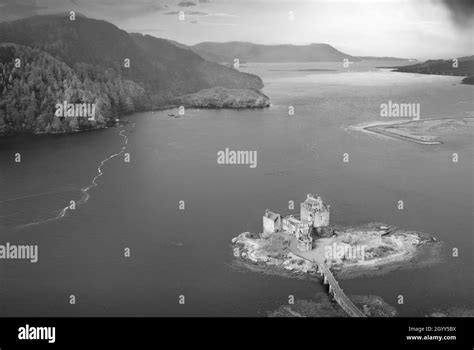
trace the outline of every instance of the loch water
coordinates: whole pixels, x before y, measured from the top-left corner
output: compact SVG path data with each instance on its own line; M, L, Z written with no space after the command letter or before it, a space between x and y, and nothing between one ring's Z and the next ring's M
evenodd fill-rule
M435 310L453 307L474 308L473 233L473 139L451 135L442 145L428 146L383 137L354 130L350 126L382 120L380 116L380 104L389 102L420 103L421 118L462 117L473 115L473 86L460 84L460 78L391 72L376 66L393 66L396 62L362 61L344 68L341 63L248 64L240 69L261 76L265 84L264 93L270 97L273 106L262 110L187 110L183 118L171 118L168 111L140 113L124 118L121 126L92 132L69 135L17 136L0 140L0 244L38 244L39 262L0 260L0 316L262 316L288 301L288 295L309 300L324 289L317 282L253 272L235 263L230 240L243 231L261 232L263 210L269 208L283 214L295 213L307 193L319 194L331 207L331 222L352 226L375 221L432 234L444 242L443 261L430 267L397 270L383 275L340 280L341 286L348 295L376 295L397 308L401 316L422 316ZM257 151L257 166L216 164L217 152L225 149ZM84 190L99 173L99 165L102 174L88 191L88 200L56 219L71 200L82 201ZM452 163L452 153L459 154L459 163ZM21 153L21 163L14 163L15 153ZM397 305L398 295L404 295L404 305ZM296 210L288 210L288 201L294 201ZM452 257L452 248L459 248L459 257ZM404 211L397 208L398 200L404 201ZM185 305L177 302L180 295L185 295ZM71 294L76 297L76 305L69 304ZM123 257L126 248L130 248L130 258ZM349 154L349 162L343 162L343 153ZM290 106L294 106L294 115L287 114ZM127 152L130 156L130 163L123 161Z

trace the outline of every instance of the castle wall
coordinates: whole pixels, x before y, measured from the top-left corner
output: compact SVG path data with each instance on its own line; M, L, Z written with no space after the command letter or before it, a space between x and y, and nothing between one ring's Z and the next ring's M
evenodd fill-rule
M284 217L282 221L282 226L283 230L289 233L289 234L298 235L298 233L300 229L301 224L300 224L299 220L296 219L292 217Z
M263 232L264 236L267 236L275 232L276 232L275 221L265 216L263 216Z
M322 227L329 226L330 214L329 210L326 211L318 212L317 211L314 215L314 220L313 227L317 228L318 227Z
M314 221L314 219L312 213L306 206L304 202L302 202L300 206L300 217L301 221L305 221L313 223Z

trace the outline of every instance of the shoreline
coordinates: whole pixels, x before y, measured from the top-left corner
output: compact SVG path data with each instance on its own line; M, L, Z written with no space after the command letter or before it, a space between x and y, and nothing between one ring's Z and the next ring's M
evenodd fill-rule
M422 126L425 124L432 124L434 127L436 122L445 123L451 123L463 120L474 121L474 117L462 117L458 118L447 117L443 118L431 118L416 120L405 120L381 122L373 122L365 123L348 127L350 129L376 134L380 136L406 141L423 145L440 145L445 143L440 138L440 136L434 136L421 134L416 134L417 130L410 130L407 128L412 127ZM409 130L403 130L397 131L396 127L405 127ZM386 128L391 128L393 125L394 129L388 130ZM410 134L411 131L414 134Z
M37 136L68 135L72 135L95 131L103 130L106 129L121 126L129 122L121 120L120 122L110 121L102 126L95 126L90 128L86 128L78 130L55 131L51 132L39 131L30 132L24 131L0 131L0 139L6 139L10 137L21 136ZM270 108L271 104L263 106L225 106L221 107L217 106L201 106L187 105L185 104L181 105L175 104L177 105L170 105L158 106L145 110L141 110L120 116L120 118L124 118L139 113L150 113L167 111L171 111L177 109L182 106L188 109L201 110L199 109L216 110L237 110L241 111L246 110L258 110Z
M342 317L346 318L349 317L338 304L328 299L324 292L318 292L310 299L296 299L293 304L284 304L275 309L266 312L267 317ZM350 299L353 300L355 305L362 310L367 317L394 317L398 316L398 312L396 308L386 302L379 296L369 294L367 295L349 295Z
M424 145L436 145L443 144L443 142L439 141L426 141L404 135L397 134L395 133L380 129L379 126L372 126L370 127L365 127L364 129L370 132L389 137L399 139L405 141L411 142Z
M313 260L328 260L327 264L337 278L346 279L385 274L396 269L401 269L426 266L440 261L440 250L443 244L434 237L428 234L416 231L405 230L379 223L370 223L358 226L331 226L338 233L325 237L321 237L315 240L315 247L310 252L301 252L296 248L294 238L286 233L277 233L267 238L263 238L259 235L248 232L244 232L231 240L235 257L244 262L261 267L256 270L272 270L277 274L289 272L291 277L314 277L321 279L317 274L317 270L313 264ZM324 249L334 244L344 245L345 240L363 244L367 246L366 254L370 259L355 260L335 258L331 260L324 257ZM389 233L385 233L380 227L389 227Z
M433 62L433 60L429 60L424 62L412 64L413 65L397 66L379 66L375 68L380 69L387 69L391 71L391 72L408 73L427 75L440 76L444 76L459 77L463 78L459 83L459 85L474 85L473 73L471 69L459 71L453 71L450 67L450 69L435 68L433 71L431 66L425 66L428 62L432 61L432 65L440 62ZM463 63L463 61L460 62Z

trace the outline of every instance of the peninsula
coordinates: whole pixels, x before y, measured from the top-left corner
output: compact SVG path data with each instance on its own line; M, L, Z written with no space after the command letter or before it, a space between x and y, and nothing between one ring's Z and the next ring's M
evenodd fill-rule
M116 120L121 116L137 112L166 108L171 105L205 108L263 108L269 105L268 97L259 92L264 86L260 77L204 59L193 51L183 48L164 39L135 33L128 33L107 22L78 15L72 22L68 14L35 16L14 21L0 23L0 136L21 133L43 134L69 133L103 128L116 125ZM90 119L74 113L65 117L56 113L55 106L64 102L69 105L76 106L85 104L94 107L95 117Z
M389 137L425 145L437 145L442 144L444 139L451 137L462 138L460 137L469 138L472 134L472 129L474 126L474 117L467 117L463 118L448 118L428 119L413 121L404 121L388 123L374 123L367 125L353 127L356 129L370 132Z
M392 68L398 72L406 72L422 74L440 75L461 76L465 77L461 82L464 84L474 84L474 56L467 56L463 57L446 60L441 59L437 60L430 60L420 63L409 65L394 67L383 67L386 68Z
M225 108L239 109L248 108L263 108L271 106L269 98L258 90L244 89L228 89L220 87L216 87L214 88L202 90L196 93L183 96L177 99L177 104L185 107L196 108L210 108L208 109Z

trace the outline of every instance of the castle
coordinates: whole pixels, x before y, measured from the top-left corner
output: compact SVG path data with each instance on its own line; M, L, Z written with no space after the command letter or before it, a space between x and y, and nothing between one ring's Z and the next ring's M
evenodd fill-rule
M297 246L300 251L312 251L313 231L320 232L321 228L329 225L330 206L323 203L321 198L308 193L306 200L300 204L300 214L299 219L292 215L287 216L282 218L279 214L266 209L263 219L263 230L262 237L268 237L272 234L278 232L284 232L293 235L297 238Z

